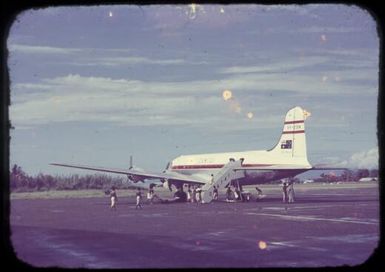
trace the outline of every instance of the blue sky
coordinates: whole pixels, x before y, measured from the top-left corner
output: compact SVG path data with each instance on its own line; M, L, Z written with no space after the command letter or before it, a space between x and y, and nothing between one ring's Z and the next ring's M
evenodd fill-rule
M379 40L376 29L376 23L369 13L357 6L337 5L211 5L119 6L63 7L29 10L20 14L12 25L8 41L11 95L10 120L15 129L11 131L11 164L18 163L28 174L47 173L53 174L82 173L86 171L48 166L50 162L73 163L122 168L129 167L129 156L133 155L135 165L146 170L161 171L171 159L182 154L268 149L275 145L280 135L286 110L298 105L312 113L306 124L309 161L313 164L330 163L353 167L377 167L378 152L376 130L379 60ZM233 97L225 102L222 94L226 89L231 91Z

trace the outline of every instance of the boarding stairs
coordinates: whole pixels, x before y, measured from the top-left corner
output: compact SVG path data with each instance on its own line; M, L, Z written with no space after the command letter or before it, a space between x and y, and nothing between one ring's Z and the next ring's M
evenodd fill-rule
M210 203L213 199L213 193L214 187L215 185L219 192L219 190L223 189L233 180L239 179L244 177L244 171L235 171L235 168L240 168L241 166L241 160L237 160L239 161L231 161L222 167L219 172L214 175L213 180L205 184L202 188L202 203Z

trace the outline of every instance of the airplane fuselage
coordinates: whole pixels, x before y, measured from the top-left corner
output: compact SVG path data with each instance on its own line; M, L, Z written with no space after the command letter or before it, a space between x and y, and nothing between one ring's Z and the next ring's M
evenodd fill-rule
M297 158L293 157L289 162L282 156L273 152L264 150L262 151L228 152L222 153L201 154L180 156L174 159L169 165L167 170L185 175L189 175L206 180L210 179L211 174L216 174L224 165L228 163L230 159L238 160L243 159L243 163L242 166L247 170L243 170L245 177L238 180L238 182L244 185L264 183L269 182L287 177L292 177L306 171L312 167L306 160L305 164L303 158Z

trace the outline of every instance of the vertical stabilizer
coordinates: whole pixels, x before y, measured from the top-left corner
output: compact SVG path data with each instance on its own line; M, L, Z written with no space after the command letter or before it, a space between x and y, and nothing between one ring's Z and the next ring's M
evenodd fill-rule
M304 123L307 117L311 114L298 106L293 108L288 111L285 118L283 130L279 141L277 145L270 151L276 154L287 158L304 159L303 163L308 163L307 158L306 142L305 127Z

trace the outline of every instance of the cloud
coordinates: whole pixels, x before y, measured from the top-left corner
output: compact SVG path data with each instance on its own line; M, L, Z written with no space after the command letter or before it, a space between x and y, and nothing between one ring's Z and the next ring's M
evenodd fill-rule
M15 44L11 44L7 46L11 52L17 52L29 54L70 54L79 52L83 51L81 49L73 48L49 47L51 46L37 46L27 45Z
M69 76L46 79L36 85L31 83L25 84L15 84L12 90L12 99L13 103L10 109L12 123L16 126L23 126L45 124L51 122L84 121L109 122L122 125L183 124L187 121L191 123L200 122L202 116L208 115L205 121L210 120L215 104L220 104L221 100L220 94L215 92L207 93L202 99L191 93L202 94L202 83L198 82L182 83L152 82L146 82L134 80L116 79L96 77L84 77L77 75L67 75ZM26 91L33 88L33 92ZM198 109L198 113L191 114ZM183 90L187 88L187 93ZM37 92L41 88L43 89Z
M353 154L349 159L342 162L338 164L338 166L343 167L355 168L362 169L366 168L369 169L377 169L378 167L379 156L378 147L371 149L367 151L364 151Z
M148 65L179 65L188 63L191 64L203 64L206 62L195 62L187 61L184 59L178 58L164 59L150 58L141 56L133 55L134 54L131 49L126 49L112 48L108 49L96 48L68 48L44 46L14 44L10 44L8 47L10 51L15 53L36 54L48 54L56 56L72 54L77 57L72 56L66 61L61 60L55 63L76 65L77 66L108 66L131 65L145 64ZM111 56L111 54L118 54L118 56ZM130 54L125 56L121 54Z
M79 66L108 66L131 65L146 64L151 65L179 65L187 63L184 59L157 59L144 57L132 56L130 57L93 57L83 61L72 62L71 64Z
M297 52L292 57L280 58L273 57L259 60L257 65L242 65L219 68L218 73L226 77L223 81L230 84L229 88L244 90L268 90L271 92L284 90L288 92L301 94L305 93L313 95L355 95L355 96L372 94L375 95L378 93L378 59L374 58L365 57L360 50L327 50L310 53L308 52Z
M326 57L320 57L316 56L316 57L311 56L304 59L293 59L293 58L282 60L282 59L276 62L272 62L268 64L264 64L256 66L234 66L221 69L219 73L230 74L255 73L261 73L266 72L264 73L270 72L281 73L297 68L304 68L309 66L313 66L318 64L322 64L327 62L330 60Z
M209 125L210 129L227 130L248 130L250 119L246 125L241 121L247 121L246 113L251 110L255 117L265 113L269 105L261 106L254 110L251 106L240 103L244 114L237 114L228 109L228 104L222 100L222 92L225 88L222 81L198 81L176 82L145 81L96 77L86 77L71 74L64 77L45 79L35 84L31 83L15 84L11 87L12 102L10 113L12 124L17 128L23 127L28 128L50 123L71 122L106 122L120 126L184 125L201 126ZM255 118L251 121L260 127L275 127L282 118L284 113L280 112L273 116L270 110L269 115L262 118ZM242 93L236 92L236 96L242 98ZM264 101L263 97L259 101Z
M153 124L157 122L164 124L183 124L183 122L198 123L203 121L212 122L231 117L226 115L215 119L217 111L226 110L228 106L223 106L222 95L223 90L228 89L232 90L240 102L240 106L244 107L243 101L256 101L264 106L258 106L259 111L268 110L266 94L276 94L281 96L286 93L293 97L300 96L304 94L314 96L346 95L363 96L377 93L377 74L367 69L343 69L337 72L326 66L327 74L319 69L312 69L316 66L325 65L332 60L327 56L317 56L288 58L252 66L232 66L218 69L212 80L196 80L187 73L183 80L175 81L166 81L158 80L154 77L145 80L127 79L115 79L107 77L87 77L77 74L43 79L37 82L12 83L11 88L12 100L11 113L12 121L15 125L24 126L44 124L49 122L84 121L104 121L124 125ZM174 65L183 63L182 59L157 60L140 57L122 57L120 63L145 63L163 65ZM110 61L116 64L120 61L116 58L101 58L97 61ZM348 60L345 65L351 66L358 61L354 59L352 65ZM322 80L326 76L331 79L326 81ZM357 83L357 79L362 79L361 83ZM265 122L264 126L273 123ZM366 82L373 82L370 86Z

